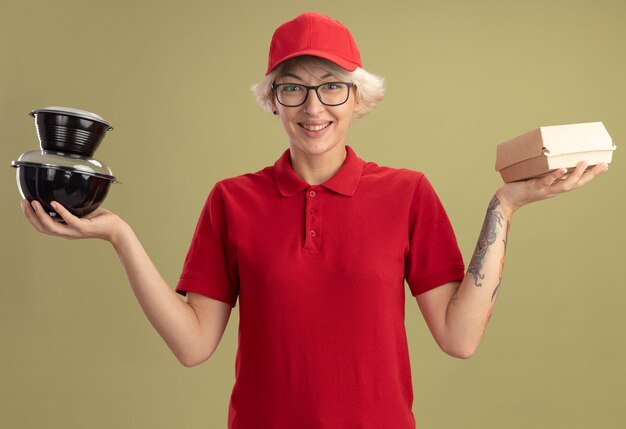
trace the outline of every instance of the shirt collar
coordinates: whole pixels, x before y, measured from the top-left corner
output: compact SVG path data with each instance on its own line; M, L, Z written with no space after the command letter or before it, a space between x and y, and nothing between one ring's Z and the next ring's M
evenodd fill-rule
M362 173L364 161L358 157L354 151L350 146L346 145L346 157L340 169L329 179L320 185L337 193L347 196L352 196L355 192L360 180ZM296 175L290 161L290 151L288 148L274 164L274 175L277 186L281 194L286 197L292 196L306 188L312 186Z

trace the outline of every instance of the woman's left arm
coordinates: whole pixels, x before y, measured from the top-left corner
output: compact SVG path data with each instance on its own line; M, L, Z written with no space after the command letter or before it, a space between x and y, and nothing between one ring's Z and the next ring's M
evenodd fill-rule
M468 358L475 352L493 311L502 277L509 230L513 214L521 207L533 202L551 198L557 195L580 187L608 169L608 164L602 163L586 171L586 164L581 161L569 177L561 178L568 170L560 169L542 177L519 182L507 183L498 188L490 202L474 252L462 282L451 282L416 296L418 304L437 343L449 355L460 358Z

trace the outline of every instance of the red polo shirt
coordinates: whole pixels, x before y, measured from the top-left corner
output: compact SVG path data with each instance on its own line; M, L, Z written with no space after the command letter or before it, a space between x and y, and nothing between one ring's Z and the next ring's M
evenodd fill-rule
M464 277L464 264L449 220L431 184L421 172L385 167L359 159L351 147L346 145L347 157L338 172L324 184L311 186L294 174L288 149L273 165L256 172L222 180L213 187L202 210L176 290L183 295L189 290L234 305L239 297L240 317L234 388L231 395L228 419L228 429L405 429L414 428L412 380L404 321L405 299L405 278L413 296Z

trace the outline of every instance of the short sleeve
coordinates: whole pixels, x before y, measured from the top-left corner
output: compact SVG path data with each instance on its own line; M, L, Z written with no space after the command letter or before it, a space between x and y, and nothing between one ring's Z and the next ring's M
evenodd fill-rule
M413 296L417 295L449 282L463 279L465 270L463 259L450 221L441 202L431 184L423 174L417 184L411 203L409 218L409 250L405 260L405 277L410 288Z
M223 193L217 183L211 190L202 210L185 260L180 278L175 291L184 296L189 290L226 303L234 307L238 296L238 278L235 257L228 239L228 223Z

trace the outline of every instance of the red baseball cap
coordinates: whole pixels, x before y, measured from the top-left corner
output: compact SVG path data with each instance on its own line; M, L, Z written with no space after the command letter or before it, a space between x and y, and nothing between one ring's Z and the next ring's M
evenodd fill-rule
M353 71L358 67L362 66L359 50L349 30L337 20L322 14L314 12L307 12L299 15L294 19L283 24L276 29L273 35L270 46L267 75L277 66L285 60L302 55L311 55L326 59L349 71Z

